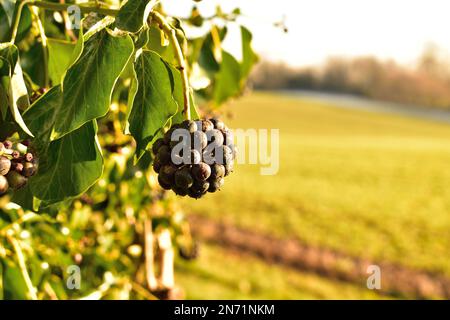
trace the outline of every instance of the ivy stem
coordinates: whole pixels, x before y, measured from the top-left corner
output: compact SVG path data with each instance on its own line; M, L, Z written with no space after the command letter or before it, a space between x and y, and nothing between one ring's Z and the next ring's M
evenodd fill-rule
M23 9L25 5L29 5L37 7L54 11L66 11L69 7L74 6L74 4L58 3L42 1L34 0L22 0L19 4L14 12L13 19L13 26L11 32L10 42L13 43L15 42L18 30L20 19ZM79 8L81 13L86 13L95 12L100 14L112 16L116 16L119 10L118 9L114 9L98 7L96 5L92 6L88 6L77 4L78 8Z
M48 63L48 43L44 28L38 12L37 8L33 8L32 13L34 15L39 31L42 43L42 48L44 67L43 65L44 71L44 87L48 89L50 82L49 84Z
M176 31L166 20L159 12L153 11L151 14L151 18L153 18L159 26L162 31L169 37L169 41L171 42L175 49L176 58L178 63L178 68L181 74L183 88L184 108L183 112L186 120L191 120L190 109L190 89L187 68L186 61L180 44L178 40L176 35Z
M7 233L6 236L8 240L11 244L13 247L16 254L19 266L19 268L26 284L29 295L32 300L37 300L36 290L33 285L29 274L26 267L25 258L19 243L16 239Z

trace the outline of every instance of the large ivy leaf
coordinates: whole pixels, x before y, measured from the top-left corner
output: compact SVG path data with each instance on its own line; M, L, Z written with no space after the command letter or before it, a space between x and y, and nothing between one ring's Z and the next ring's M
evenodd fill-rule
M38 174L30 180L30 185L33 195L49 204L57 202L73 197L77 196L85 192L101 177L103 169L103 159L96 138L97 127L95 120L87 123L78 129L58 140L51 142L45 154L40 154L40 160Z
M148 18L150 12L153 8L157 2L156 0L128 0L121 8L116 18L116 27L123 30L135 33L139 31L145 25Z
M73 131L79 128L84 124L92 120L105 115L108 111L112 92L117 79L125 67L133 52L133 44L132 39L128 36L115 36L106 28L91 35L84 45L83 50L77 61L70 67L65 76L63 82L63 102L60 108L56 112L55 126L52 135L52 140L56 140Z
M31 132L27 127L23 120L19 109L26 110L29 106L29 99L27 90L19 60L19 55L17 47L11 44L7 46L3 44L0 48L0 57L3 58L2 63L8 62L10 74L8 76L4 74L0 74L1 80L0 84L3 88L4 93L7 93L9 108L15 121L28 135L33 136ZM2 73L4 72L5 68L2 68Z
M175 87L177 82L176 78L181 76L175 68L164 62L162 58L155 52L145 50L138 57L135 64L137 80L137 90L132 102L132 106L128 121L130 131L137 143L137 159L142 156L147 146L172 116L177 112L178 108L183 106L183 99L178 92L182 91Z
M225 51L222 51L222 61L220 65L220 70L216 75L214 91L214 100L216 105L220 105L230 98L238 94L241 88L240 84L241 74L241 67L238 61L230 54Z
M39 133L36 137L36 145L40 160L38 174L30 179L30 187L33 195L43 201L47 205L80 195L86 191L100 178L103 168L103 159L96 138L97 127L95 121L91 121L74 131L55 141L50 141L51 129L55 122L56 110L62 107L63 95L60 86L56 86L46 93L25 112L24 117L29 127Z
M48 45L49 59L48 68L49 76L51 80L53 85L57 85L61 83L61 80L66 70L69 66L71 61L72 54L75 48L75 44L71 42L54 39L48 39Z
M241 72L241 77L243 81L249 76L250 72L254 65L258 60L258 56L254 51L251 45L252 39L252 34L248 29L243 26L241 26L242 49L243 57L242 55Z

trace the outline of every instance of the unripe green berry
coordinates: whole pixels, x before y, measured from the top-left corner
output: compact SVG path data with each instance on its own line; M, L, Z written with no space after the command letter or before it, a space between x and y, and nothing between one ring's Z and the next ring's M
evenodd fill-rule
M4 176L5 175L10 171L11 166L11 162L8 158L4 157L0 157L0 175Z
M194 165L191 171L193 176L194 176L195 180L200 181L204 181L208 179L210 177L211 173L211 168L208 164L201 162L200 164Z
M2 175L0 175L0 196L4 194L8 191L9 185L7 178L6 178Z
M27 178L15 171L10 171L7 175L6 177L8 181L10 187L16 190L17 190L23 187L27 182Z

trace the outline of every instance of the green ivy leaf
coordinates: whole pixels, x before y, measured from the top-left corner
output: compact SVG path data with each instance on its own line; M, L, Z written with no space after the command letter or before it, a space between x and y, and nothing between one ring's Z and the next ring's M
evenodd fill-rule
M86 191L101 177L103 169L103 159L96 138L97 126L95 120L87 123L78 129L58 140L51 142L45 154L40 154L40 160L38 174L30 180L30 185L33 195L49 204L58 202L69 198L78 196Z
M0 0L0 42L5 42L10 41L11 25L14 11L20 1L6 0ZM22 11L22 12L17 31L16 42L17 43L24 39L28 32L31 28L32 22L32 17L29 9L26 5Z
M1 85L8 98L9 108L15 121L21 128L25 132L32 137L33 135L27 127L23 120L19 109L26 110L29 106L29 99L27 90L19 60L19 53L17 47L11 44L9 45L2 44L0 48L0 57L4 58L3 62L8 61L10 73L9 77L3 74L0 75L1 79Z
M252 39L252 34L248 29L243 26L241 26L242 49L243 54L241 66L241 77L244 82L249 75L254 65L258 60L258 56L254 51L251 45Z
M216 75L214 91L214 100L216 105L220 105L230 98L236 96L240 92L241 88L240 84L241 74L241 66L237 60L230 54L225 51L222 51L222 61L220 65L220 70Z
M96 138L97 126L95 121L91 121L74 131L55 141L50 141L51 130L56 120L56 111L62 107L63 95L59 85L51 89L38 100L25 112L24 117L29 127L39 133L36 137L36 148L40 158L38 174L30 179L30 187L33 195L43 201L47 205L58 202L80 195L89 189L101 176L103 168L103 159Z
M161 129L183 104L183 100L179 93L181 90L176 89L176 78L180 76L179 72L174 68L165 62L157 53L150 51L143 51L137 59L135 64L137 79L137 90L132 103L132 107L128 121L130 131L137 143L137 158L139 159L143 154L147 146L154 138Z
M48 68L49 76L51 80L53 85L57 85L61 83L61 80L66 70L69 66L71 61L72 54L75 48L75 44L71 42L54 39L48 39L48 45L49 59Z
M117 28L123 30L135 33L139 31L145 25L148 18L149 14L157 2L156 0L128 0L121 8L116 18L116 24Z
M77 61L71 66L64 77L62 89L63 91L63 102L60 108L56 112L55 126L52 135L52 140L56 140L73 131L79 128L84 124L99 117L105 116L109 108L112 91L117 80L127 63L133 52L133 42L129 36L122 37L113 35L110 30L104 29L92 35L84 45L83 50Z

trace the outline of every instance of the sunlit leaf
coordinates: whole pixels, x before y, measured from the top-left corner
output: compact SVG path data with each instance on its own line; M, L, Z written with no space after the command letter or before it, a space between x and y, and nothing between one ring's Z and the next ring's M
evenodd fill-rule
M108 111L113 88L117 79L126 65L133 52L133 42L129 36L122 37L113 35L107 29L94 33L84 45L83 50L79 58L70 68L65 75L63 83L63 102L60 108L56 112L55 126L52 135L53 140L57 139L77 129L87 122L105 115Z
M216 76L216 81L214 89L214 100L216 105L220 105L230 98L233 97L239 93L241 88L240 84L241 74L241 67L238 61L230 54L225 51L222 51L222 61L220 65L220 69Z
M116 19L116 24L117 28L131 32L135 33L139 31L146 23L149 14L151 10L157 2L156 0L129 0L121 7Z
M129 118L129 129L137 143L137 157L140 158L147 146L161 129L183 104L182 96L180 96L178 88L175 88L177 82L176 78L180 76L178 70L165 63L157 53L150 51L143 51L141 55L138 57L135 65L137 78L137 91L134 98Z

